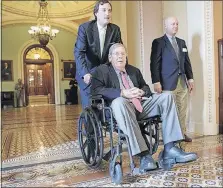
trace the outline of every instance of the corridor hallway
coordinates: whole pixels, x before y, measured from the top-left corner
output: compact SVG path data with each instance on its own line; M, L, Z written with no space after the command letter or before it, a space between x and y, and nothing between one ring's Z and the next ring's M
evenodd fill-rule
M1 140L2 156L2 187L83 187L111 187L116 186L111 183L108 170L108 162L103 161L101 166L97 169L89 169L82 160L77 139L77 123L78 117L81 111L81 107L77 105L49 105L47 106L40 106L20 108L10 108L2 110L2 136ZM223 170L222 149L223 135L211 136L205 136L193 134L189 134L193 139L192 143L182 144L186 151L194 151L198 153L199 157L197 161L186 164L178 164L170 171L157 170L148 172L142 175L132 176L129 173L129 169L128 165L129 161L127 152L123 152L123 166L124 174L122 186L141 187L146 187L150 186L157 187L223 187ZM109 136L105 137L105 148L109 147ZM162 143L154 157L156 160L158 154L163 147ZM140 160L136 159L137 165Z

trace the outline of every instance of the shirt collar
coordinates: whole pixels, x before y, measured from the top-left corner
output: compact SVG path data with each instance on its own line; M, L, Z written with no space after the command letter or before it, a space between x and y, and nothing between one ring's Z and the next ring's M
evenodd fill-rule
M118 75L122 72L127 73L126 70L122 71L121 71L117 69L113 66L114 69L117 75L118 73Z
M172 40L172 37L177 38L174 36L172 36L166 33L166 35L168 38L168 39Z
M104 27L102 27L97 21L97 26L99 31L102 30L106 30L107 29L107 25Z

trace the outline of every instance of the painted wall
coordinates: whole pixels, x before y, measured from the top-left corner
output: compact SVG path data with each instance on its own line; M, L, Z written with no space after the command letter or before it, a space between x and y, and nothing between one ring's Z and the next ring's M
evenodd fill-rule
M151 78L150 65L150 59L152 43L155 38L159 38L163 35L162 16L162 2L160 1L142 1L142 6L143 26L143 47L144 51L143 60L144 65L143 68L143 74L144 78L149 85L152 91L154 91L152 82Z
M179 22L179 29L177 35L178 37L183 39L187 42L188 37L187 34L187 30L188 26L187 21L187 2L185 1L163 1L162 3L163 15L163 19L165 19L167 17L172 16L177 17L177 18ZM165 30L163 26L163 28L163 33ZM192 11L191 12L192 14Z
M129 64L131 64L139 68L141 67L140 47L140 20L138 8L138 1L128 1L126 4L126 10L127 20L126 18L127 26L127 35L128 47L127 45L128 51L128 60Z
M188 18L188 27L187 31L188 37L188 46L187 44L189 55L194 73L195 89L190 98L189 104L190 106L189 110L188 123L189 123L188 127L190 131L204 134L204 126L203 128L205 117L204 119L206 109L204 105L205 96L204 95L204 74L203 74L205 59L205 48L204 43L205 39L204 32L204 4L201 2L188 2L187 6L188 6L187 16ZM197 11L191 11L195 9Z
M119 26L120 27L123 43L126 47L127 45L127 21L126 23L127 16L126 12L127 7L126 6L127 2L125 1L111 1L112 5L112 23L113 23Z
M2 28L2 59L5 60L13 60L14 81L10 82L2 82L2 91L10 91L14 90L14 86L18 78L21 77L21 66L17 66L19 65L20 58L22 54L18 54L20 49L24 44L25 43L30 40L30 36L27 32L30 26L26 24L22 25L14 24L16 25L9 25ZM60 31L56 38L49 42L55 47L55 48L57 52L59 55L59 60L63 59L65 60L74 59L73 52L74 43L76 39L76 35L60 28L58 28ZM62 62L60 62L59 65L60 74L59 75L61 81L60 82L60 92L59 90L61 100L61 104L64 104L65 100L64 93L64 89L68 89L69 87L69 81L62 81ZM54 91L57 92L59 91Z

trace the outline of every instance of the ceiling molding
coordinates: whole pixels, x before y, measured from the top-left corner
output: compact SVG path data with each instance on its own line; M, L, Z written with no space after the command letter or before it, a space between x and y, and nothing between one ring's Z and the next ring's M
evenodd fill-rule
M48 11L50 20L50 24L55 27L58 27L66 30L76 35L80 24L85 22L89 20L93 15L93 9L96 1L48 1ZM19 1L15 2L7 1L2 1L2 28L6 27L10 25L20 24L24 24L37 25L37 13L39 9L39 1Z
M64 21L60 23L55 22L51 22L51 26L56 28L58 27L75 34L76 36L77 34L77 33L79 25L69 21L64 22ZM12 25L21 24L19 25L24 24L30 24L30 28L31 26L36 24L37 23L31 20L8 20L10 21L6 21L2 22L2 28Z
M65 2L61 1L51 2L49 0L48 5L48 13L50 18L70 19L74 19L74 17L78 19L88 16L93 13L93 9L95 4L95 1L91 1L87 2L88 1L79 2L78 4L74 5L72 4L75 3L71 1L67 1ZM9 13L27 17L36 18L38 13L39 7L38 1L31 1L28 3L25 1L15 2L3 1L2 4L2 13Z

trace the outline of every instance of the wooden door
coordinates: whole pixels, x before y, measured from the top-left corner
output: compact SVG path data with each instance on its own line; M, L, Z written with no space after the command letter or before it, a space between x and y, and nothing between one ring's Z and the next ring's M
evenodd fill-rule
M40 65L30 64L32 65L27 65L26 69L27 71L27 78L28 94L29 96L34 95L46 95L44 80L44 65Z
M223 131L223 39L219 40L218 41L218 54L219 70L219 131L222 135Z

